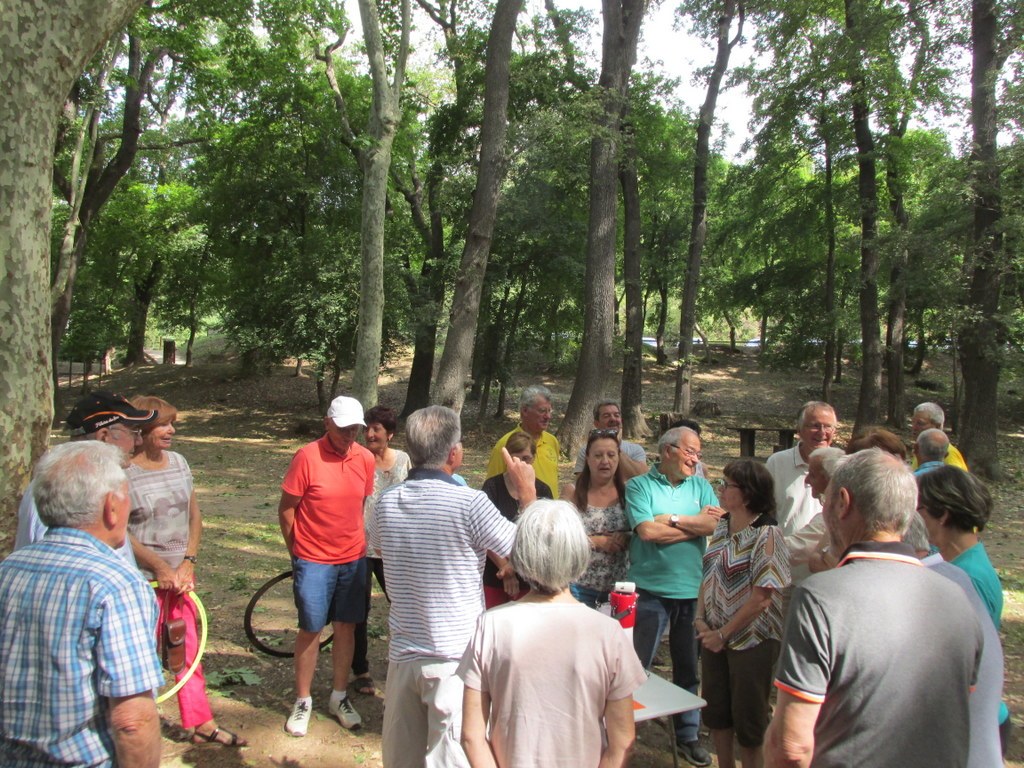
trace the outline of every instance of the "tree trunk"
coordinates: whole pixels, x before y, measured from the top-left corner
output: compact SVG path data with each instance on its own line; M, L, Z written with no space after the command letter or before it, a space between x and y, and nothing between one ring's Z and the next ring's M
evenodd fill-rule
M971 257L967 271L968 290L965 320L960 328L958 341L963 381L963 413L960 444L972 472L994 479L1001 476L997 447L998 421L998 385L1002 367L1002 349L1006 333L998 312L1002 287L1003 247L1001 227L1002 207L997 150L996 86L1001 65L997 48L999 22L995 0L973 0L971 34L973 57L972 67L971 120L973 128L973 149L971 158L974 217Z
M624 227L623 279L625 291L626 312L623 367L621 390L621 405L623 424L623 436L632 439L642 439L650 436L651 432L643 415L643 389L642 384L643 362L642 340L644 327L644 308L641 284L641 215L639 185L635 159L635 147L632 143L628 146L619 174L623 195Z
M366 407L376 406L378 399L377 384L381 360L384 302L384 226L393 141L401 118L400 105L411 25L409 0L401 0L402 31L400 48L395 57L392 79L389 83L376 0L359 0L360 15L373 84L373 99L367 132L373 145L361 153L363 188L361 224L361 267L359 313L352 395Z
M145 354L145 342L149 311L162 273L162 259L154 259L147 274L136 281L133 290L133 304L130 315L128 340L125 357L125 366L143 365L146 363Z
M858 197L861 226L861 256L859 302L862 345L862 369L854 431L861 427L877 424L880 416L881 360L877 275L879 264L877 236L877 189L874 139L871 130L867 88L861 62L857 60L852 66L849 76L852 93L853 126L858 154ZM860 0L845 0L847 34L856 41L861 33L857 16ZM857 50L864 50L859 44Z
M906 275L908 256L909 217L905 209L902 184L895 167L895 162L891 157L887 163L886 178L889 191L890 209L898 227L890 271L885 360L888 392L887 411L887 424L893 427L903 428L906 412L905 399L904 364L906 301Z
M0 11L0 70L5 88L0 108L0 198L7 203L0 206L0 256L4 278L0 283L0 387L6 394L0 401L0 433L5 437L0 446L0 510L5 513L0 532L10 534L13 530L17 504L33 463L45 449L52 416L53 383L51 378L49 269L53 152L60 109L74 80L101 45L130 18L142 0L113 0L99 4L82 0L5 0ZM7 549L7 535L0 548Z
M886 159L886 178L892 215L897 226L897 239L892 258L888 304L886 347L886 364L888 389L887 424L897 428L903 427L906 412L905 397L904 362L906 331L907 276L909 260L908 243L910 235L910 218L905 208L904 181L909 174L901 146L919 95L919 83L932 55L931 37L929 23L917 0L908 3L908 11L916 37L917 48L904 99L898 111L894 110L889 125Z
M559 441L570 456L575 456L582 438L592 419L592 404L604 395L605 377L611 366L615 288L617 197L619 155L623 139L621 125L625 110L629 77L636 58L636 49L647 0L603 0L602 68L599 85L602 107L591 143L589 210L585 280L584 332L574 385L564 417L558 431Z
M523 0L498 0L488 39L483 120L481 128L481 144L477 183L470 215L466 240L453 294L451 316L439 370L431 394L432 401L461 411L465 395L464 383L470 368L482 288L488 260L501 182L505 173L505 149L511 44Z
M656 360L657 364L663 366L668 364L668 358L665 343L665 337L667 326L668 288L667 279L662 271L657 272L658 284L659 303L658 316L658 323L656 335Z
M826 276L823 305L826 325L825 334L824 367L822 383L822 401L832 403L832 383L836 350L835 272L836 268L836 219L834 193L833 142L827 116L824 109L818 123L823 140L825 169L825 212L827 249L826 264Z
M414 350L405 402L401 415L406 417L415 411L428 405L436 352L439 313L444 300L445 285L443 275L446 259L444 239L444 224L441 212L436 208L437 186L438 181L432 178L428 183L429 225L422 228L426 238L426 255L420 271L419 279L412 288L410 298L413 304L413 320L415 329Z
M696 129L692 213L687 264L680 315L679 355L673 404L674 411L688 415L690 411L692 364L692 344L693 330L696 320L696 300L698 291L703 247L706 237L706 215L708 192L707 176L710 157L710 140L718 97L733 47L741 40L745 11L744 0L722 0L718 17L716 59L709 77L705 100L700 109ZM737 34L730 39L731 25L738 16Z

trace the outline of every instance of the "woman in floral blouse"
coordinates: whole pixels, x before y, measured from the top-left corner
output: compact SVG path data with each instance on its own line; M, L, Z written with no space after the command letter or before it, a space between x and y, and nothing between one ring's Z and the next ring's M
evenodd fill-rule
M608 595L616 581L624 580L628 567L629 527L624 513L625 493L624 484L618 472L620 449L618 431L610 429L595 429L590 432L586 448L586 463L574 486L568 485L562 491L563 498L572 499L580 514L591 546L591 559L588 568L570 587L572 595L580 602L595 608L608 601Z
M775 509L772 478L763 464L748 458L727 463L719 494L722 507L726 510L709 542L703 560L703 579L698 598L695 626L702 646L702 693L708 704L701 715L713 738L720 768L734 768L733 741L735 735L743 768L763 765L763 737L769 721L769 696L783 628L782 589L790 583L789 558L783 535L773 516Z

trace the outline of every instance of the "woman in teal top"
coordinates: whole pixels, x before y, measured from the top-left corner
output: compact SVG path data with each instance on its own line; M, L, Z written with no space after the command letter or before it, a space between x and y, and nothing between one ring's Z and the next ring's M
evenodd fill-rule
M958 468L947 465L920 476L918 508L927 527L930 541L936 546L944 559L963 569L970 577L979 595L985 604L996 628L1000 629L1003 604L1003 594L999 578L979 537L988 522L993 506L991 495L983 483L972 475Z
M1003 608L1003 593L999 578L979 537L990 517L993 505L992 497L984 484L968 472L947 464L919 477L918 509L926 526L931 543L938 547L943 559L959 567L967 573L988 611L997 630L1001 628L1001 616ZM1003 702L1000 707L1000 735L1003 740L1004 756L1009 719L1008 707Z

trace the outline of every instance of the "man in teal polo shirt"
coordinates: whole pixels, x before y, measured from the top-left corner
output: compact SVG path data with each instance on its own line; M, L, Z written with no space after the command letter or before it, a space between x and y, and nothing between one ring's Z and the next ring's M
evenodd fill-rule
M647 473L630 479L626 485L626 514L634 534L631 540L629 579L637 584L638 598L633 646L646 669L651 666L659 640L667 627L669 632L674 684L696 693L698 684L698 645L693 624L697 598L701 580L705 538L713 532L719 518L724 514L710 485L705 479L696 475L696 468L701 459L700 438L693 430L683 427L666 431L658 441L659 463ZM712 758L698 741L699 714L697 710L673 717L678 752L693 766L709 766Z

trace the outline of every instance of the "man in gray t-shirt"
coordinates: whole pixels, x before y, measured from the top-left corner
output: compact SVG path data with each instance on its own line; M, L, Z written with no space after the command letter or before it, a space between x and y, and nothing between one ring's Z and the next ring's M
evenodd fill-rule
M966 597L957 585L921 566L912 548L899 541L916 507L916 485L912 474L896 459L875 449L840 459L826 494L823 514L835 552L844 552L837 569L813 575L794 591L777 671L778 705L766 739L767 763L834 767L867 764L884 766L966 766L969 746L969 694L977 678L983 643L982 631Z

